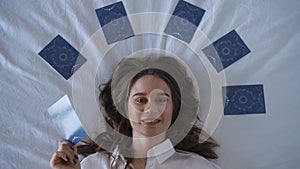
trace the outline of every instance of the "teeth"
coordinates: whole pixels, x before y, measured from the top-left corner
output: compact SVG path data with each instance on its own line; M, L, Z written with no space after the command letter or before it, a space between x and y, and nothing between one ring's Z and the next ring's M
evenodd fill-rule
M152 123L159 122L159 120L157 119L153 119L155 120L142 120L143 123Z

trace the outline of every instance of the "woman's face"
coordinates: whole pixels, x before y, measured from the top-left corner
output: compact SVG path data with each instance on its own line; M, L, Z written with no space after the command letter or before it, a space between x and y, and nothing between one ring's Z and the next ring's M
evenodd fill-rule
M172 95L169 86L162 79L157 76L151 75L145 75L140 78L133 84L129 94L128 105L128 115L131 125L133 129L133 137L140 137L138 138L155 136L162 133L165 133L171 124L173 109Z

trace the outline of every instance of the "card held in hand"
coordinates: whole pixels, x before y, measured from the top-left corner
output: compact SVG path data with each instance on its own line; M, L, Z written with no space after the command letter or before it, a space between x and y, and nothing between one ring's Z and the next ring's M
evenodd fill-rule
M83 139L87 137L87 134L82 127L82 125L77 115L76 114L74 109L67 95L65 95L50 107L48 108L48 112L61 138L70 142L73 144L75 144L79 142Z

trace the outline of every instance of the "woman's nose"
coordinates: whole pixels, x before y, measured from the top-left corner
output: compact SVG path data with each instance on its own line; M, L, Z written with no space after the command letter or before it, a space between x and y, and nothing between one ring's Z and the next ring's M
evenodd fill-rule
M156 95L160 95L158 94L163 92L162 91L158 89L155 89L151 91L147 100L149 101L143 106L145 106L144 108L144 112L149 113L160 115L164 110L166 105L166 103L162 103L160 102L160 98Z
M150 114L155 115L155 117L161 115L164 110L165 106L155 102L155 100L151 99L149 99L147 103L146 105L145 103L144 112Z
M154 109L154 105L152 105L152 103L151 99L148 99L148 101L144 106L144 112L149 113L154 113L152 112L156 109Z

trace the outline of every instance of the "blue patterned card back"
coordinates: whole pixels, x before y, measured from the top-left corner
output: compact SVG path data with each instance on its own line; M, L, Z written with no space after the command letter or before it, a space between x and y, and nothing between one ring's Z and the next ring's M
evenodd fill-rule
M126 11L122 2L120 2L122 1L115 3L102 8L97 9L95 10L99 21L103 31L105 37L108 44L112 44L112 43L126 39L130 37L134 36L134 33L127 15Z
M73 73L77 71L80 67L86 60L81 54L64 39L59 35L57 35L46 47L39 52L39 55L49 64L66 79L69 79L73 74Z
M232 64L246 55L251 52L250 50L243 41L234 29L232 31L228 33L214 42L210 45L203 49L204 54L205 54L211 63L219 73L221 71Z
M78 143L80 141L88 136L84 129L83 130L82 125L74 110L74 109L67 95L66 95L60 99L50 107L49 106L48 112L50 116L51 119L55 125L56 129L60 136L63 140L66 140L74 144Z
M224 99L224 115L229 115L250 114L261 114L266 113L265 106L263 87L263 85L244 85L240 86L224 86L223 89L223 94L225 95Z
M191 41L197 28L198 27L203 16L205 12L206 11L196 6L182 0L180 0L177 5L168 23L164 32L175 37L188 43Z

